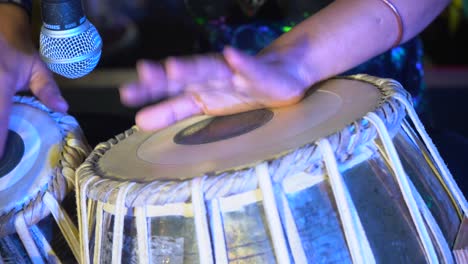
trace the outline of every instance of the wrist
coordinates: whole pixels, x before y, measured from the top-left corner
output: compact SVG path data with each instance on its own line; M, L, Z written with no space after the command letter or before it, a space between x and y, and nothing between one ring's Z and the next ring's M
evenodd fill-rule
M30 54L34 52L35 50L31 37L31 26L29 20L29 16L26 10L18 5L10 4L6 3L6 4L0 2L0 36L12 47L22 52Z
M287 74L295 77L302 85L306 89L320 80L320 72L315 67L312 59L311 58L311 47L307 38L302 40L297 40L287 43L278 41L262 50L258 55L259 56L267 60L271 60L272 62L281 64Z

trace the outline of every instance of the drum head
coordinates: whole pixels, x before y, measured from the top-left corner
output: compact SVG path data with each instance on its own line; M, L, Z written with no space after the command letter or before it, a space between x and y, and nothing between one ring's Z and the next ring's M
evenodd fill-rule
M37 108L24 104L15 104L12 109L9 125L9 130L6 147L4 155L0 161L0 215L21 208L41 191L45 191L47 186L54 174L53 170L58 163L61 149L62 136L60 130L55 121L51 118L49 114Z
M98 162L99 176L123 181L148 182L159 180L184 180L203 175L247 167L259 162L270 160L295 149L343 129L347 125L361 118L378 107L382 97L380 90L370 83L348 79L331 79L315 86L310 93L300 103L287 107L254 111L236 115L220 117L200 116L188 119L154 133L136 132L121 141L106 152Z

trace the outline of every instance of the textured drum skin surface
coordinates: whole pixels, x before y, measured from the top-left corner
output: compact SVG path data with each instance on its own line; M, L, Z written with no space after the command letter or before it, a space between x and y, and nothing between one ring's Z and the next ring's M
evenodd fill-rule
M320 84L300 104L271 110L273 117L269 120L251 116L246 120L255 120L253 130L243 127L244 134L233 132L227 128L235 126L236 116L220 118L205 116L194 117L157 132L145 133L133 128L98 146L77 172L81 196L79 209L83 226L81 237L85 260L138 263L145 259L192 263L218 263L364 263L404 263L453 263L452 248L467 201L458 196L456 186L450 185L450 179L436 161L419 129L417 134L411 129L419 127L410 111L409 95L395 81L360 75L329 80ZM228 124L218 123L221 119L228 120Z
M26 151L18 165L8 174L3 176L0 180L2 187L0 185L0 212L9 212L18 206L18 204L26 203L46 188L47 184L53 176L52 170L58 162L58 153L62 147L62 135L60 129L52 118L46 113L36 108L22 105L14 105L12 109L10 121L10 129L19 134L24 142ZM4 186L9 186L5 189Z
M380 101L380 93L373 85L353 80L336 79L318 85L309 96L304 99L301 103L288 107L272 109L274 115L272 119L256 129L244 134L224 140L204 144L192 145L182 145L174 142L174 137L186 128L213 118L208 116L196 117L181 122L164 130L154 133L137 132L112 148L99 160L99 167L106 176L118 180L125 180L130 174L133 181L142 182L150 182L156 180L181 180L193 178L208 173L216 173L235 168L247 167L264 160L268 160L321 138L336 132L336 127L344 127L376 108Z
M5 263L76 263L79 255L79 240L77 229L72 219L68 214L74 206L69 206L70 197L76 201L73 195L68 195L74 186L75 169L82 163L90 151L77 121L69 114L52 111L35 98L27 96L14 96L8 127L15 141L12 147L7 149L7 155L15 154L17 148L21 148L22 153L18 161L11 160L9 164L0 163L0 170L5 172L0 179L0 258Z

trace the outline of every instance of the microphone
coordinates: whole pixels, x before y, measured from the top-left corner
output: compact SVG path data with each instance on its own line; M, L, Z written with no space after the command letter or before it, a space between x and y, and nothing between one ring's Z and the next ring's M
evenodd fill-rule
M81 0L41 0L41 9L43 23L40 35L40 54L42 59L51 71L58 74L71 79L79 78L91 72L97 65L101 56L102 40L97 30L87 19L85 15Z

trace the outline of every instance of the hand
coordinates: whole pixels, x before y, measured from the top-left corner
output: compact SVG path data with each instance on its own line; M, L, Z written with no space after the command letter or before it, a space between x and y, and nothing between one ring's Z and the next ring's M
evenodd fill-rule
M270 52L253 57L231 48L227 48L220 54L201 55L182 58L170 58L161 63L142 61L137 64L137 69L139 81L121 86L120 93L122 102L129 106L139 106L163 98L167 99L159 103L144 108L136 115L136 123L142 130L155 130L163 128L188 117L199 114L218 115L230 114L267 107L278 107L292 104L299 101L312 81L310 74L303 74L295 55L300 56L300 46L285 52Z
M24 10L16 6L7 4L1 4L0 7L0 158L2 157L8 129L9 118L13 95L17 92L30 89L34 95L38 97L43 103L53 110L65 112L69 107L61 95L52 75L40 58L31 40L28 18Z

